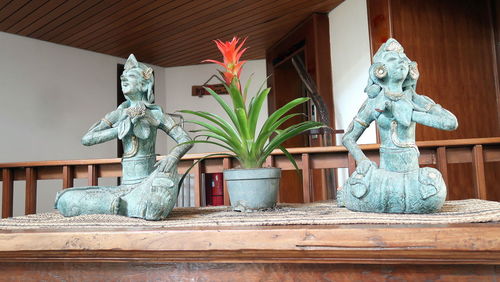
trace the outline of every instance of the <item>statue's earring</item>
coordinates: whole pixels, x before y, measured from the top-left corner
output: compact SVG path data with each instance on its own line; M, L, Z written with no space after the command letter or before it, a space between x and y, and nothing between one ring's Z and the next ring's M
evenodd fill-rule
M416 62L411 62L410 64L410 68L409 72L410 76L413 80L417 80L419 77L419 73L418 66Z
M385 65L384 64L380 64L373 69L373 73L378 79L382 79L386 77L387 75L387 69Z

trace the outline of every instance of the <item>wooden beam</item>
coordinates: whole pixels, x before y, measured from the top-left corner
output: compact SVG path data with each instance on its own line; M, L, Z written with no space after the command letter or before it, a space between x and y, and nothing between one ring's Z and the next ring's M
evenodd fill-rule
M201 162L196 163L193 168L194 178L194 203L195 207L200 207L202 202L201 200L202 194L202 166L203 161L199 161Z
M98 185L98 181L97 174L96 165L91 164L89 165L88 166L87 175L88 181L88 185L91 186L96 186Z
M229 206L230 204L230 200L228 190L227 183L224 179L223 184L223 189L224 205ZM231 159L226 157L227 158L223 158L223 170L231 169L232 167L232 163Z
M6 168L2 169L2 179L3 185L2 190L2 218L12 217L13 215L13 190L14 176L12 170L12 169L11 169Z
M36 168L30 167L25 168L26 174L26 184L25 207L25 214L35 214L36 212L37 194L37 177Z
M74 170L73 166L65 165L63 167L63 189L70 188L74 186Z
M473 173L474 185L476 196L477 198L487 200L487 193L485 175L484 164L483 145L475 145L472 150L473 162L472 161Z
M310 158L309 154L302 154L302 175L303 201L304 203L308 203L313 201L313 196L311 192L311 175L310 162Z
M437 167L438 169L441 173L445 183L448 188L448 168L447 163L448 165L447 158L446 147L441 146L443 147L438 147L436 151L436 157Z
M20 230L15 232L8 230L0 231L0 262L18 263L22 261L33 262L112 262L123 263L158 262L252 263L260 262L298 264L302 263L321 264L329 263L352 264L418 265L420 267L425 264L449 264L498 265L500 261L500 224L496 223L476 224L420 225L404 224L386 225L334 225L264 226L222 226L163 229L139 227L75 230L61 227L57 230Z

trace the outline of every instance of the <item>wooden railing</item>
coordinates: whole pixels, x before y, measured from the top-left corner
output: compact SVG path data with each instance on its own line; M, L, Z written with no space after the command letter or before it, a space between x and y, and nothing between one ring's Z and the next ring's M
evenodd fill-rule
M13 205L14 181L21 180L26 181L25 214L36 214L37 180L62 179L63 183L62 189L73 187L74 179L81 178L86 178L89 185L98 185L99 177L121 177L120 159L115 159L73 160L6 163L0 164L1 173L0 178L3 182L2 191L2 218L11 217L13 213ZM490 138L462 139L438 141L428 141L416 142L421 151L420 160L420 165L436 165L443 175L445 182L447 182L448 174L448 164L465 163L472 163L474 182L474 191L476 198L487 199L487 193L484 166L485 162L500 162L500 137ZM316 169L348 168L350 174L355 168L354 160L344 147L340 146L323 147L290 148L289 152L293 155L298 165L302 169L303 181L302 185L304 202L311 202L311 170ZM192 170L194 177L194 184L195 206L200 206L201 202L202 173L209 173L218 172L237 166L237 162L229 157L210 157L196 164ZM284 170L294 170L294 168L281 151L274 151L267 161L266 165L282 168ZM182 173L197 160L206 156L206 154L189 154L181 159L178 172ZM378 161L378 144L360 145L370 159ZM224 202L227 206L229 202L227 187L224 187Z

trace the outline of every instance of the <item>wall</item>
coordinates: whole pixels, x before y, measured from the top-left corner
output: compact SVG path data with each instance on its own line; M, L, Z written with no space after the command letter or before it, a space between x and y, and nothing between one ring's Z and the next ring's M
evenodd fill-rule
M227 117L223 110L211 96L202 96L204 97L191 96L191 87L194 85L203 85L212 75L217 73L217 69L222 68L212 64L203 64L199 65L165 68L166 98L166 111L172 113L176 111L185 109L207 111L221 116L225 118ZM241 76L243 85L253 73L252 81L249 89L249 98L254 96L266 77L266 73L265 60L253 60L246 63L243 68ZM196 144L190 153L211 152L219 152L226 150L216 146L204 144ZM259 121L261 125L267 116L267 102L263 106ZM186 123L186 129L191 130L199 127L196 125ZM184 116L186 120L195 119L195 117L185 114ZM224 100L229 103L230 99L229 95L223 95ZM208 84L218 83L217 79L213 78ZM173 143L170 139L167 147L171 148Z
M366 0L347 0L338 6L329 13L330 29L330 46L331 46L333 86L336 128L346 130L360 107L367 97L364 91L368 78L368 70L371 64L367 14ZM357 142L363 144L376 143L375 123L373 122ZM342 185L347 176L347 169L339 170L339 185ZM337 134L337 144L341 144L342 134Z
M88 128L108 112L116 108L116 64L125 62L120 58L96 53L28 38L0 32L0 100L2 110L0 112L1 129L0 148L0 162L8 162L77 159L100 158L112 158L116 156L116 141L89 147L81 146L80 139ZM51 210L55 193L62 185L62 181L39 181L39 189L38 212ZM21 215L24 210L24 182L16 182L14 190L15 204L14 215ZM157 78L157 103L161 105L165 104L164 68L154 67ZM80 180L74 185L83 185ZM106 180L99 182L105 184ZM165 148L165 140L162 147Z
M336 121L336 128L346 130L348 126L367 97L364 91L368 78L368 69L371 64L366 4L366 0L347 0L341 4L329 13L330 25L330 39L332 62L333 88L335 105ZM373 123L360 139L358 143L376 143L375 127ZM342 135L338 135L337 144L340 144Z

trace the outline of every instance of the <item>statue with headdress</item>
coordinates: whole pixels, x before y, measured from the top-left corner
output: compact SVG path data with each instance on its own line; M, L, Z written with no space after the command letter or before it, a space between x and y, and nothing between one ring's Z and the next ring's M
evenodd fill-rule
M58 193L56 197L55 207L65 216L73 216L85 214L115 214L152 220L160 220L165 218L173 208L177 200L179 182L180 178L177 172L177 162L193 146L187 142L192 141L180 123L176 121L159 106L154 104L154 77L152 68L138 62L132 53L126 62L123 73L120 77L121 81L121 87L126 99L117 109L107 114L92 126L82 139L82 145L90 146L112 140L117 138L122 141L124 150L122 161L122 171L121 186L101 186L79 187L64 190ZM180 144L171 150L166 157L157 162L155 151L156 134L158 129L162 130Z
M408 58L399 42L391 38L381 46L373 58L373 63L369 70L369 80L365 91L368 97L346 131L342 141L357 162L356 171L349 177L344 186L339 188L337 195L337 201L339 205L355 211L392 213L432 213L440 210L446 198L446 187L440 171L430 167L419 168L419 151L415 143L415 127L417 123L443 130L456 130L458 123L455 116L428 97L416 93L416 86L419 75L417 64ZM368 159L356 143L360 136L374 120L377 124L380 136L380 166Z

